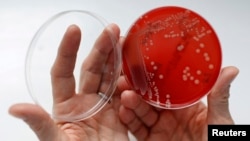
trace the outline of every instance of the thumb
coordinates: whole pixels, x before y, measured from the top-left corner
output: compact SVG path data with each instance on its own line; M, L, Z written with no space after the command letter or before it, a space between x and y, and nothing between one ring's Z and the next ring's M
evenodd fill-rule
M40 107L36 105L30 104L17 104L12 106L11 106L9 110L9 113L15 117L19 118L25 121L35 133L39 139L41 141L50 141L55 140L56 136L57 138L58 130L54 122L50 117L48 113L47 113Z
M233 120L230 114L229 107L230 86L230 85L235 78L239 72L239 71L236 67L230 66L231 67L226 67L222 69L221 73L216 83L208 96L208 123L211 124L232 124L233 122Z

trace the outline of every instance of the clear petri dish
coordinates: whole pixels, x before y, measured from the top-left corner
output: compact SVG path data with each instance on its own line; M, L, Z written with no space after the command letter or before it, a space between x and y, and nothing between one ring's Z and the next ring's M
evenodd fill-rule
M166 109L178 109L190 106L198 102L203 97L207 95L217 80L221 68L222 56L222 52L219 41L214 29L212 27L202 16L191 10L181 7L171 6L167 6L150 10L141 16L135 21L127 32L125 41L123 47L122 57L123 67L123 71L126 76L127 80L130 84L142 97L148 103L156 107Z
M110 30L108 39L111 43L109 45L112 49L108 57L107 63L102 64L101 77L99 78L98 89L92 94L83 94L79 91L80 73L83 73L81 69L82 64L90 52L96 40L100 35L108 24L103 18L94 13L88 11L74 10L61 12L55 15L42 25L33 38L31 42L27 53L25 65L25 73L27 85L30 94L35 103L39 105L55 119L61 121L74 121L86 119L92 116L99 111L110 101L116 86L116 81L121 73L121 56L118 44L114 34ZM76 94L75 94L74 98L69 99L59 104L53 104L53 99L54 99L52 91L51 77L50 73L56 57L59 46L67 29L70 25L75 25L79 27L82 33L80 45L77 56L74 72L76 86L75 89ZM94 81L93 79L88 81Z

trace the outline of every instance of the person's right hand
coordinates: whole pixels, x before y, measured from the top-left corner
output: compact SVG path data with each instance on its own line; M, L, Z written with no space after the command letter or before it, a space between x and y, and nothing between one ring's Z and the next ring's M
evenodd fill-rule
M126 124L128 128L134 135L139 141L207 141L207 128L208 124L234 124L234 123L229 111L229 101L228 103L230 85L238 73L238 69L232 66L223 68L217 82L209 94L207 98L208 101L207 106L204 103L200 102L187 108L176 110L160 110L153 107L144 101L143 101L141 97L132 90L126 90L122 93L121 98L120 118Z

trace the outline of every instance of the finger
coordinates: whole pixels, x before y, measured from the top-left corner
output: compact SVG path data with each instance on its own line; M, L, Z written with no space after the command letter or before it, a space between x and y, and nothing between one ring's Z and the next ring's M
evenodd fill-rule
M53 121L47 113L42 109L39 106L30 104L17 104L10 107L9 112L12 115L25 121L35 133L39 139L41 141L52 141L57 140L57 136L59 131L57 127L54 123Z
M212 124L225 123L233 123L230 113L229 108L229 100L230 92L229 94L230 86L232 82L238 74L239 70L235 67L230 66L223 69L222 70L220 75L215 85L208 96L208 122Z
M124 90L132 90L132 86L129 84L127 79L122 70L119 75L120 75L118 78L117 83L116 92L115 92L117 96L118 94L119 98L121 94ZM120 37L119 44L120 42L121 48L124 46L122 46L125 40L125 39L124 37Z
M148 130L147 128L139 119L132 110L123 106L121 106L119 110L119 116L122 122L126 125L127 125L128 128L131 133L136 137L138 141L143 140L145 140L147 138L148 134Z
M158 118L158 114L157 113L153 108L153 107L149 105L149 104L142 100L140 96L133 91L124 91L121 96L121 101L122 105L123 105L127 108L133 110L133 111L135 114L143 123L145 125L148 127L152 126L156 122Z
M122 75L118 78L117 83L117 88L116 93L119 94L119 97L121 93L126 90L132 90L132 88L127 81L124 75Z
M122 122L127 125L128 128L131 133L136 137L138 141L142 141L147 139L149 130L148 130L157 120L157 116L154 110L153 109L149 110L152 107L143 101L142 101L141 97L137 95L133 90L129 91L127 90L123 92L121 96L121 101L122 105L120 108L119 112L119 116Z
M97 93L100 86L99 85L102 78L103 72L106 65L107 60L110 59L109 57L113 50L114 44L116 44L119 38L120 31L117 25L113 24L110 24L110 25L106 27L99 37L95 43L93 48L90 53L84 61L81 72L80 81L80 85L79 90L80 92L85 94L92 93Z
M121 51L122 43L124 40L124 38L122 37L120 37L118 42L116 43L116 47L111 50L110 52L107 60L103 70L102 72L101 81L99 87L99 92L106 92L109 87L116 87L117 81L119 81L119 77L121 74L121 58L117 58L120 57L121 57Z
M72 24L67 30L59 47L57 56L53 66L51 70L51 74L52 84L53 90L54 102L57 103L64 101L71 97L75 94L75 82L73 74L77 53L79 46L81 38L81 33L80 29L76 26Z

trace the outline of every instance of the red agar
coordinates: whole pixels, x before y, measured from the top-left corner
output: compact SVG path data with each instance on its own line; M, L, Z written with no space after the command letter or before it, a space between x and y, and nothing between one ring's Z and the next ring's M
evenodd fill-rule
M141 16L131 27L126 36L123 49L123 69L128 81L137 92L149 103L157 107L169 109L173 109L186 107L198 101L210 91L217 79L221 68L222 54L219 41L214 30L206 20L196 13L188 9L177 7L159 7L161 8L154 9Z

